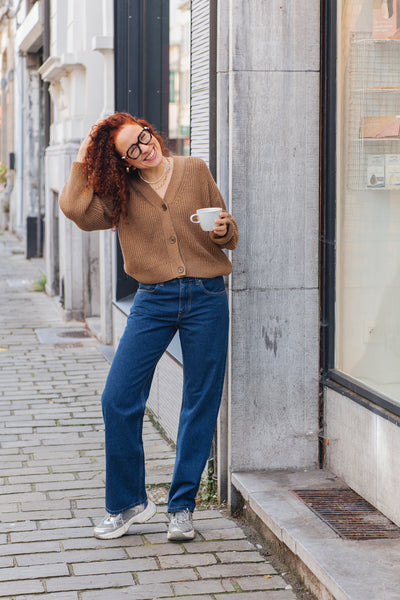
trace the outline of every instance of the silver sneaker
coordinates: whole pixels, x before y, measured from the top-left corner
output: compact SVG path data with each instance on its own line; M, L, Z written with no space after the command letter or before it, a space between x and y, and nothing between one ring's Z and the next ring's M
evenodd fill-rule
M150 519L156 512L156 506L150 499L145 503L139 504L133 508L121 513L115 515L111 514L106 515L102 522L94 528L93 533L96 538L105 539L113 539L123 536L129 529L132 524L137 523L143 523Z
M192 540L195 536L195 532L193 526L192 516L192 512L188 509L184 509L184 510L172 513L167 536L167 539L175 541L182 540Z

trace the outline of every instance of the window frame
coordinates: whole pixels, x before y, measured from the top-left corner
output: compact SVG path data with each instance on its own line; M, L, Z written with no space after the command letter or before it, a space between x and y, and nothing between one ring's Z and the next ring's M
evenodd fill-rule
M338 48L338 29L340 25L337 20L338 6L337 0L327 0L322 4L321 17L321 141L320 165L321 181L320 224L320 367L322 387L330 388L348 397L365 408L399 426L400 426L400 406L390 399L335 368L335 313L336 291L336 227L337 201L336 170L336 148L337 131L336 127L337 93L337 72L336 68ZM323 413L323 389L321 395L321 416Z

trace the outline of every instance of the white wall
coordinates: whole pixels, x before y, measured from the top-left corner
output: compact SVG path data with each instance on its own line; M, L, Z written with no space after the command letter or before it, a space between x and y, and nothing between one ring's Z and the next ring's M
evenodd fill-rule
M60 194L69 174L70 165L76 156L80 144L96 120L114 111L113 62L113 0L72 0L68 3L61 0L52 0L50 14L51 39L50 46L50 56L40 70L42 78L50 83L50 91L53 108L53 119L50 132L50 145L46 153L46 168L48 173L46 191L46 211L50 216L54 211L54 194ZM65 290L64 305L67 317L80 318L98 316L101 320L101 335L103 343L112 343L111 320L112 261L111 246L111 232L84 233L61 215L59 222L60 232L53 230L57 225L55 218L46 219L48 292L57 290L57 283L53 280L57 273L50 248L60 240L60 277L64 282Z
M10 228L25 237L26 233L26 217L35 216L41 211L40 203L42 199L41 180L41 111L40 80L37 70L39 66L39 57L37 52L42 44L42 24L40 20L40 2L36 3L27 14L25 2L19 4L15 2L11 12L15 17L13 22L15 37L15 100L14 104L15 118L15 159L16 175L14 188L11 197Z

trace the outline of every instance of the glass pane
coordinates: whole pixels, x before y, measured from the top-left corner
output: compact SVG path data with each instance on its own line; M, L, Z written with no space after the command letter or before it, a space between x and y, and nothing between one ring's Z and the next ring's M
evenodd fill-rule
M376 391L400 403L400 8L398 0L344 0L338 2L338 36L337 191L337 228L336 367Z
M173 152L180 155L190 155L190 149L190 0L170 0L170 31L169 60L169 133L170 147Z

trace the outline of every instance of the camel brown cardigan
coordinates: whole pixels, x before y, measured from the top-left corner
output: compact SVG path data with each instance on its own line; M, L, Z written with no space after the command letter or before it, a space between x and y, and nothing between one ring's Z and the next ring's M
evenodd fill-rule
M199 225L191 222L190 217L198 208L217 207L226 210L224 201L205 163L200 158L175 156L170 184L163 199L146 183L134 175L130 184L130 198L127 209L128 217L126 222L122 217L118 226L118 233L124 260L125 271L141 283L158 283L179 277L200 277L209 278L230 273L233 267L222 248L235 249L238 239L238 229L234 219L230 214L227 234L222 237L210 232L204 232ZM76 162L72 164L70 176L60 196L59 202L62 212L82 229L88 231L112 228L112 200L94 195L92 187L88 187L82 163Z

